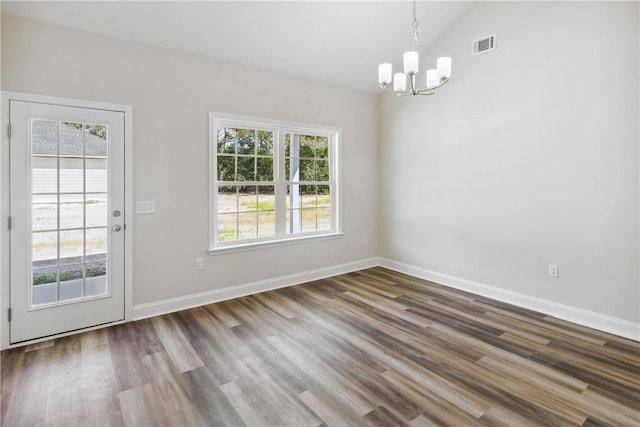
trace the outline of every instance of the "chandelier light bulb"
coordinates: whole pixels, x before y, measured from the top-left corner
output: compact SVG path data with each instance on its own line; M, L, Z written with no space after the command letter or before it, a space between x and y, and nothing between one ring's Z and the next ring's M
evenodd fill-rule
M451 58L449 57L439 57L437 60L437 73L438 79L445 78L449 78L451 74Z
M438 82L437 71L436 69L430 69L427 71L426 78L426 85L428 89L434 88L434 87L438 86Z
M388 63L381 63L383 64L379 64L378 71L378 83L385 86L391 82L392 80L392 65Z
M418 52L414 51L410 51L405 53L404 54L404 73L411 75L417 73L419 68L419 57Z
M406 74L402 73L395 73L394 76L394 91L405 91L406 89Z

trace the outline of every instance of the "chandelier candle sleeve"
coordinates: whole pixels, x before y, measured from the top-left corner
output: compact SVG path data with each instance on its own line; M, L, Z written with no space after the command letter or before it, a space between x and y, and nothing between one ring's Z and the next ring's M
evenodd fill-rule
M449 78L451 74L451 58L449 57L441 57L437 59L437 73L438 79L445 77L445 78Z
M417 73L419 68L419 59L418 52L412 51L404 53L404 72L409 75Z
M427 71L426 78L426 87L430 89L435 87L438 85L437 70L435 69L430 69Z
M395 73L394 78L394 91L405 91L406 89L406 74L402 73Z
M379 65L378 74L378 80L379 84L384 85L386 85L392 81L392 65L388 63L384 63Z

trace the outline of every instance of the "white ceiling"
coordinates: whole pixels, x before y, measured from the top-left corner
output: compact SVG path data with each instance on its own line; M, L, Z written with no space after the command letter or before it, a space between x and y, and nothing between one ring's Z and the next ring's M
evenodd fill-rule
M411 48L411 2L405 1L143 1L132 2L116 1L105 2L101 1L69 2L1 1L2 13L14 15L114 37L171 49L219 60L353 89L377 93L377 63L392 62L396 68L401 65L402 53ZM417 6L418 18L422 29L419 49L423 50L443 33L470 5L470 1L420 1Z

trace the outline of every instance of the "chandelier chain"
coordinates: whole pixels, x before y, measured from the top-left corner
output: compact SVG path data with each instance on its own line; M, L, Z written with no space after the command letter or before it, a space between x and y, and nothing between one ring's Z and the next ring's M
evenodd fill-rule
M419 41L420 31L420 24L418 23L416 9L416 0L413 0L413 19L412 23L413 39L413 51L417 50L417 46Z

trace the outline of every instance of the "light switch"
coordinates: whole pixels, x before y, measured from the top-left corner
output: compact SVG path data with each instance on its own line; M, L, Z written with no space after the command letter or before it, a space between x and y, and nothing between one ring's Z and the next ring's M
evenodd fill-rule
M136 204L136 214L155 214L156 210L155 201L137 201Z

